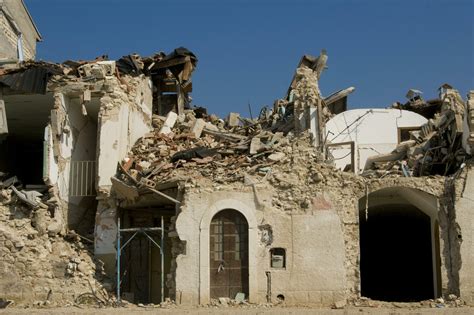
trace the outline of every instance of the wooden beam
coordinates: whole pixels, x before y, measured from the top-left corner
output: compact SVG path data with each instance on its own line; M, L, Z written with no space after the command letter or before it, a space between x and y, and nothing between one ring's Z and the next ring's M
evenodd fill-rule
M158 69L167 68L180 64L186 63L186 62L191 60L190 57L191 56L184 56L186 57L174 58L169 60L161 61L155 64L153 68L154 69Z
M177 200L159 191L154 189L147 186L146 187L147 189L154 193L171 201L179 205L180 203L181 202Z

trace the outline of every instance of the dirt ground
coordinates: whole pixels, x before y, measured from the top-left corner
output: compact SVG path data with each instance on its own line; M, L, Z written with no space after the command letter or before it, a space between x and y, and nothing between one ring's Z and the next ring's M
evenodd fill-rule
M0 310L0 314L26 314L30 315L59 314L67 314L71 315L76 314L105 314L151 314L155 313L172 314L190 314L194 315L207 314L233 314L237 315L244 314L248 315L253 314L257 315L264 314L338 314L385 314L389 315L404 314L474 314L474 308L469 307L455 308L380 308L358 307L348 307L344 309L315 308L303 307L250 307L246 308L236 307L179 307L171 308L149 307L134 307L112 308L82 308L74 307L52 308L11 308Z

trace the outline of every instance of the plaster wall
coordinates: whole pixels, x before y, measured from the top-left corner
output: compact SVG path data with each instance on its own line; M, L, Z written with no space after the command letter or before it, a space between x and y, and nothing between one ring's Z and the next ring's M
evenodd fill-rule
M459 286L461 298L466 301L470 305L474 305L474 168L468 165L466 173L466 179L464 189L461 196L456 203L456 221L459 225L462 238L460 249L462 261L461 269L459 271Z
M95 197L91 196L78 197L76 196L70 196L71 172L71 162L76 161L96 161L97 115L84 115L82 111L82 106L77 98L73 99L61 93L56 93L55 96L58 104L65 117L62 123L62 132L58 140L49 141L48 150L48 156L50 157L47 162L49 172L48 179L51 184L58 183L59 197L67 206L66 213L64 213L68 227L76 229L83 221L87 212L93 217L95 206ZM60 155L58 159L54 159L53 149L54 141L59 141ZM75 176L72 180L76 180Z
M127 105L122 105L105 111L101 110L99 117L99 123L100 127L99 131L98 156L98 180L97 184L99 188L103 187L111 187L110 177L116 173L117 163L126 156L128 145L128 131L129 111Z
M116 217L117 215L117 209L114 203L108 198L99 200L95 221L96 221L94 242L95 248L95 256L102 260L104 263L104 269L109 276L113 278L115 274L116 247L117 229Z
M413 112L403 110L391 109L356 109L343 112L330 119L326 124L327 143L338 143L352 141L355 143L355 169L357 174L364 168L367 158L375 155L389 153L394 150L398 143L398 128L403 127L418 127L427 122L426 118ZM334 156L336 167L342 169L351 162L350 148L347 146L339 148L331 148L330 152Z
M58 164L54 156L54 152L53 147L54 136L52 134L51 124L49 123L45 129L44 140L45 145L44 146L45 151L44 154L45 159L44 163L43 178L46 184L51 185L56 185L58 181L59 171Z
M110 178L116 174L117 164L125 158L132 147L139 138L152 130L151 122L152 108L152 85L150 79L144 76L139 76L130 82L133 87L133 92L126 93L121 89L115 88L113 92L103 96L100 101L98 129L97 164L97 186L99 203L95 219L95 254L105 262L105 268L110 276L114 274L116 249L115 248L117 232L116 218L117 212L115 200L110 197L111 182Z
M272 300L276 302L276 295L283 294L287 303L311 303L328 306L337 301L345 298L346 283L344 262L345 258L345 249L340 218L334 209L320 209L312 214L287 214L270 207L271 195L268 191L259 189L257 203L254 192L244 189L240 191L232 191L205 193L188 192L185 196L185 203L176 221L176 230L180 240L186 242L185 254L179 255L176 259L176 291L183 304L209 303L209 225L212 218L219 210L232 209L239 211L246 217L249 224L249 300L253 302L266 302L267 288L267 271L271 272L272 281L271 286ZM270 268L270 250L274 247L283 247L286 251L286 268L282 269ZM267 225L272 227L272 240L268 242L268 231L264 231Z
M138 139L146 133L151 131L152 99L152 92L150 80L144 76L137 78L135 93L131 96L127 95L121 90L101 98L101 106L99 114L99 121L98 156L98 180L97 185L100 190L108 191L111 186L110 176L115 175L118 162L125 158L128 152Z

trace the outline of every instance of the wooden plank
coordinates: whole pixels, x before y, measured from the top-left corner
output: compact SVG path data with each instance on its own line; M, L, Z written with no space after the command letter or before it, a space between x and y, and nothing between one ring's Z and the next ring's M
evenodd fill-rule
M152 192L171 201L179 205L180 203L181 202L177 200L159 191L154 189L147 186L146 188Z
M161 62L156 63L153 69L159 69L166 68L180 64L186 63L186 62L191 60L189 56L185 56L185 57L176 58L164 61L159 61Z

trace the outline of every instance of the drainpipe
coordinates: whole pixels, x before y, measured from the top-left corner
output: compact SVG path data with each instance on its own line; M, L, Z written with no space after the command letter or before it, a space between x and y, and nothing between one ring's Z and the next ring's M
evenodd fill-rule
M23 36L21 32L18 35L17 42L18 52L18 56L19 62L23 62L24 60L23 42Z
M270 271L266 271L265 273L267 277L267 293L266 295L267 303L271 303L271 273Z

